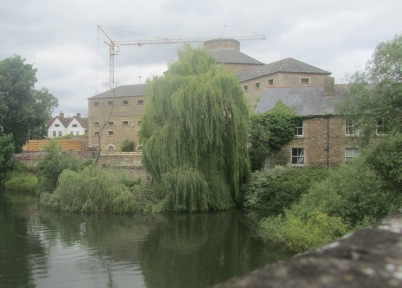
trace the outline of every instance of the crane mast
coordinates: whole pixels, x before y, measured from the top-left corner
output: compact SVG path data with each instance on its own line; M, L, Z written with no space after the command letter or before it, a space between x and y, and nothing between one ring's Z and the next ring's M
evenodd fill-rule
M176 38L164 38L154 39L132 40L122 40L120 41L116 40L112 40L110 36L104 31L100 25L97 25L98 29L107 37L109 41L103 41L109 48L109 83L110 89L114 88L115 83L114 78L114 57L120 53L119 50L119 46L132 45L140 46L147 45L151 45L174 44L199 43L210 40L217 37L209 38L190 38L186 39ZM264 40L266 36L262 35L255 36L251 36L231 37L231 39L240 40ZM223 31L221 37L223 40ZM226 24L225 27L226 30Z

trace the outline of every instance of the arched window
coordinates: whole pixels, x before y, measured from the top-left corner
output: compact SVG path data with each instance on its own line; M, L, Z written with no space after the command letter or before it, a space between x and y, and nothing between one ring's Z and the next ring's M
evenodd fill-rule
M113 151L116 150L115 146L113 144L109 144L107 147L108 152L109 151Z

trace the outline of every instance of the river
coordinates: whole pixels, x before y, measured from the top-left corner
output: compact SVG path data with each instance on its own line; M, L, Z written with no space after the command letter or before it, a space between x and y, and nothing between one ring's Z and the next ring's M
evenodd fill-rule
M26 197L7 197L0 192L0 287L67 287L71 288L90 287L145 287L149 288L166 287L208 287L236 276L241 276L265 265L287 258L291 256L280 248L259 239L256 232L256 224L260 217L254 214L240 211L231 211L216 213L194 214L128 215L92 215L70 214L52 211L39 206L35 201L27 201Z

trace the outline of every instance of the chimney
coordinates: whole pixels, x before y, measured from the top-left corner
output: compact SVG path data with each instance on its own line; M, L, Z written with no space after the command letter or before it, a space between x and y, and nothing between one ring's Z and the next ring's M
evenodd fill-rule
M60 112L59 117L63 119L64 117L64 113L62 112Z
M324 96L331 97L335 95L335 89L334 78L332 77L326 77L324 80Z
M81 113L76 113L76 117L79 118L81 118Z

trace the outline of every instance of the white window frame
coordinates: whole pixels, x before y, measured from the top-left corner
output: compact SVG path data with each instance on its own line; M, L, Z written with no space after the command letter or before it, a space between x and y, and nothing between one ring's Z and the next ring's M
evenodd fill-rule
M345 148L345 163L349 163L350 162L360 155L360 150L357 148Z
M350 119L346 119L345 122L345 135L348 136L357 136L359 135L358 122L355 120Z
M304 135L304 121L301 119L299 119L295 126L295 136L298 137L303 137ZM301 121L301 126L299 126L299 125ZM301 130L301 134L300 132Z
M301 147L293 147L295 148L291 148L291 164L294 166L304 166L306 162L305 159L305 149ZM295 152L297 153L294 153Z

